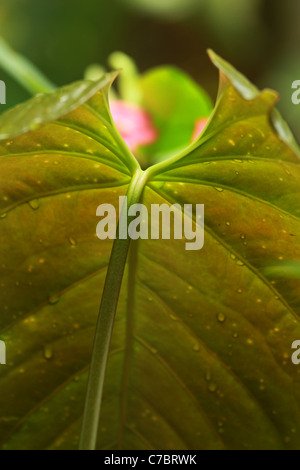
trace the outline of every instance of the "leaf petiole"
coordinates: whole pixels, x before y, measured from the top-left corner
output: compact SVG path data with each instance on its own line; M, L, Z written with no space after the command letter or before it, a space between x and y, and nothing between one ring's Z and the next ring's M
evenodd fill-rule
M130 243L130 238L124 239L119 239L117 229L117 237L114 242L108 267L98 319L91 362L82 426L79 449L82 450L95 450L96 446L100 415L104 381L114 321L125 267ZM127 207L123 206L120 216L120 218L127 216L128 209L131 205L139 202L148 177L148 173L141 170L137 169L128 189L127 196ZM129 225L130 221L130 217L128 217L127 224Z

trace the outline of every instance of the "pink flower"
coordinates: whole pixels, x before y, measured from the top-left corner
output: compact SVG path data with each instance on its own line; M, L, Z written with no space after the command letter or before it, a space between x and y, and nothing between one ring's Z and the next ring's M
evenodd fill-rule
M155 128L150 115L145 110L138 106L124 101L117 100L110 102L110 108L113 119L120 134L131 151L134 152L138 147L153 144L158 138L158 130Z
M200 136L206 125L208 121L208 118L199 118L195 121L195 125L191 141L193 142L194 141Z

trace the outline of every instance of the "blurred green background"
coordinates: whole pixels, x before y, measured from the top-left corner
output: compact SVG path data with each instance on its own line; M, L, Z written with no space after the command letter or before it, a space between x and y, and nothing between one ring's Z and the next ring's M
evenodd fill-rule
M1 35L17 50L29 58L57 85L62 85L82 78L87 65L97 62L105 65L108 55L118 49L133 57L141 71L160 64L176 65L185 70L208 91L214 99L216 94L218 77L206 54L206 50L209 46L244 73L258 86L277 89L281 96L279 107L300 141L300 128L298 118L300 107L291 104L291 82L300 78L300 64L298 59L300 4L298 0L107 0L0 0L0 13ZM28 94L0 69L0 78L6 81L8 107L28 98ZM7 107L1 106L1 113Z

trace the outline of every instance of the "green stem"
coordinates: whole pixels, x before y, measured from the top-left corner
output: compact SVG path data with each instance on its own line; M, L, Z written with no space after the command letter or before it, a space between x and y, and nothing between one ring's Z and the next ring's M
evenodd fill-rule
M128 282L127 289L128 293L126 315L126 344L124 356L122 387L122 391L120 405L120 416L119 429L117 443L117 449L120 450L122 449L127 410L128 394L130 378L130 372L133 352L134 334L135 293L136 283L136 275L138 260L138 250L140 239L136 240L133 240L131 244L128 256Z
M26 89L30 94L45 93L53 91L56 88L31 62L21 55L17 53L0 37L0 66Z
M86 397L79 450L95 450L96 446L100 416L104 382L105 375L113 327L124 271L131 239L119 239L117 232L117 237L114 242L105 282L96 330ZM140 169L137 169L127 192L127 207L123 207L120 217L124 217L124 212L133 204L138 203L142 194L148 175ZM128 225L130 222L130 218L128 218Z

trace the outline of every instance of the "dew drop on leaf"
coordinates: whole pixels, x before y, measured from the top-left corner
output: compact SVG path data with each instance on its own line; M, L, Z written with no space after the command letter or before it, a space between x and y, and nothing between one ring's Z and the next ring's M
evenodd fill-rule
M53 358L53 350L51 346L45 345L44 348L44 358L47 360L49 360Z
M226 321L226 317L223 313L219 313L217 316L217 318L218 322L223 323Z
M77 245L77 243L75 239L71 237L69 238L69 242L73 247Z
M211 382L208 385L208 389L211 393L215 393L216 392L218 387L217 386L215 383Z
M207 371L205 375L205 380L208 382L212 381L211 380L211 375L210 371Z
M35 199L30 201L29 200L28 205L34 210L35 210L39 209L40 205L39 200L37 199Z
M54 305L58 303L60 299L60 297L58 296L54 296L49 299L49 303L50 305Z

